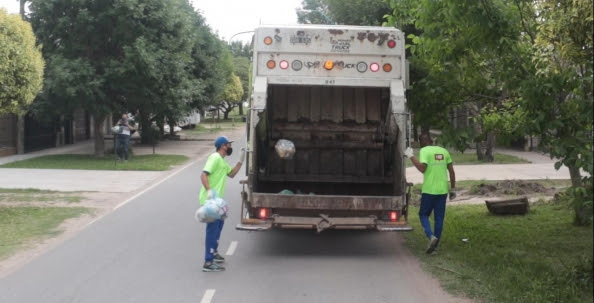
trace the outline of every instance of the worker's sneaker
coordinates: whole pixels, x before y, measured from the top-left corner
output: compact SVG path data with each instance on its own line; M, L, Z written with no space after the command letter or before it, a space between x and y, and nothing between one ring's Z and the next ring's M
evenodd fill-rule
M427 254L431 254L436 249L439 239L436 237L432 235L429 242L428 247L426 251Z
M223 263L225 262L225 258L218 253L215 253L213 257L213 261L216 263Z
M225 267L219 265L213 262L206 262L203 266L202 271L205 272L215 272L224 271L225 269Z

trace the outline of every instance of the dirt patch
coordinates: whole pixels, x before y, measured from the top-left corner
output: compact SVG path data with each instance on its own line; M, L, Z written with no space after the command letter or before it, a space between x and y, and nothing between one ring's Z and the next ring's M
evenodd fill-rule
M558 190L554 188L548 188L539 183L519 180L507 180L494 183L483 183L473 186L467 193L470 195L475 195L488 197L501 196L519 196L534 195L534 194L550 196L554 195Z
M63 193L57 194L53 193L39 194L32 195L33 200L23 200L21 195L13 193L3 193L3 198L0 202L0 206L19 207L81 207L90 208L90 213L65 220L56 230L62 231L56 236L33 240L28 243L24 243L22 250L3 260L0 260L0 278L1 278L16 270L34 258L55 247L69 238L73 236L78 232L91 223L109 213L120 203L130 195L130 193L113 193L91 192L78 192L74 193ZM76 197L81 199L77 202L70 201L69 197Z

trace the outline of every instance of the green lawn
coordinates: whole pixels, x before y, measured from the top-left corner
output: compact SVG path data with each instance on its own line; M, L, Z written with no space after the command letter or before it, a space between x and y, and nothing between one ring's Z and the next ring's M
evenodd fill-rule
M228 130L235 129L239 127L245 126L245 122L242 122L241 117L231 117L230 119L224 120L216 120L208 119L204 120L193 129L186 129L182 130L182 134L190 135L195 134L216 133Z
M106 156L102 158L95 157L91 155L76 155L49 155L0 165L0 167L11 168L33 168L56 169L75 169L98 170L127 170L158 171L167 170L174 166L185 162L190 158L180 155L133 155L128 162L118 161L117 163L112 156Z
M409 221L414 228L413 232L406 234L407 242L413 253L419 257L425 268L439 278L444 288L455 294L461 293L480 302L577 302L592 302L592 279L593 233L592 226L578 227L573 225L573 214L566 204L542 204L532 206L529 214L522 216L495 216L488 213L485 205L448 206L442 239L436 255L425 255L427 240L420 226L417 214L418 208L412 207ZM467 244L461 239L468 239Z
M0 206L0 259L4 259L19 250L26 248L28 244L35 240L55 236L62 232L56 229L64 220L82 215L91 211L89 209L80 207L10 207Z
M6 189L0 188L0 202L6 201L13 202L46 202L48 201L57 202L78 203L85 199L79 193L75 192L61 192L45 190L33 189Z

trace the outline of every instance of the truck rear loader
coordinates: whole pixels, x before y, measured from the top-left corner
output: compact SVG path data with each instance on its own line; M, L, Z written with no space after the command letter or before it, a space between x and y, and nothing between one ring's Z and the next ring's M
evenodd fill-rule
M407 222L410 188L406 181L404 150L408 145L410 119L406 107L405 92L407 73L403 32L395 28L377 27L300 25L296 26L259 26L254 35L252 92L247 120L247 180L243 181L241 222L235 227L240 230L267 230L273 228L306 228L320 231L331 228L368 229L383 231L412 230ZM276 143L283 138L294 143L295 155L289 159L281 158L275 150Z

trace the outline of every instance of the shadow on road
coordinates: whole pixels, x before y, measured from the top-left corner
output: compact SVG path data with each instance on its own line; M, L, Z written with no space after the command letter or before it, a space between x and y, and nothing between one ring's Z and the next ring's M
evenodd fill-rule
M397 252L404 248L402 235L395 233L383 233L375 231L359 230L326 230L319 234L311 230L275 230L266 232L251 233L250 237L256 247L257 255L276 256L301 256L305 255L318 256L346 257L355 256L378 257L385 256L394 257Z

